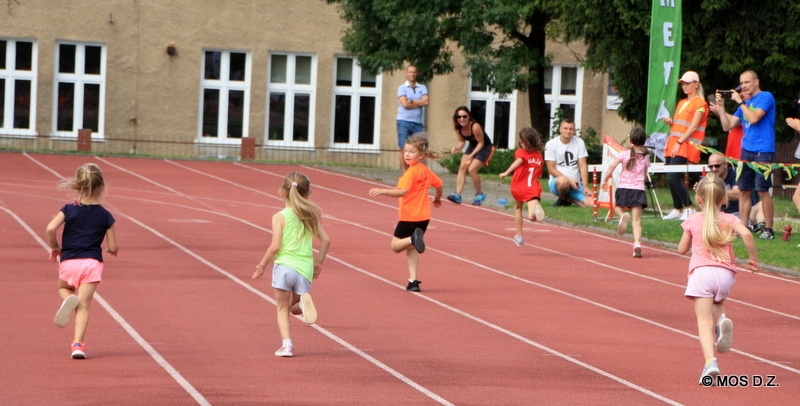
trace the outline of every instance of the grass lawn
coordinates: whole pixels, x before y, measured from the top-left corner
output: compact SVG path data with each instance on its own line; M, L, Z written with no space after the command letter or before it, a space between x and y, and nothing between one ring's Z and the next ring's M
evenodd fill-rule
M800 272L800 262L797 257L800 253L800 233L800 220L796 209L791 200L782 198L774 198L775 215L775 222L773 228L776 240L760 240L756 234L755 238L760 263L771 265ZM543 207L549 219L581 227L591 227L616 233L617 221L616 214L613 223L604 220L608 212L608 209L598 209L598 218L596 222L593 218L591 208L580 208L576 206L553 208L550 201L544 201ZM648 207L644 212L642 221L643 231L643 239L677 245L682 235L681 222L676 220L662 220L654 207ZM667 187L656 187L656 194L664 215L672 209L672 199ZM747 251L741 239L735 239L734 246L735 254L738 259L747 259ZM791 225L794 233L789 242L781 241L782 236L785 225ZM496 175L485 174L481 176L508 184L510 178L500 180ZM548 191L547 179L541 179L542 190ZM631 228L629 224L629 233L625 235L629 237ZM652 200L649 192L648 199ZM651 200L650 204L654 206Z

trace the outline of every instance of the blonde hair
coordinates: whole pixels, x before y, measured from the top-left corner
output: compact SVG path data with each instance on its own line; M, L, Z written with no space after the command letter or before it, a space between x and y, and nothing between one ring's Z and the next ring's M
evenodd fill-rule
M93 163L86 163L77 168L75 177L63 179L59 184L59 188L75 192L76 197L80 197L100 199L105 191L106 187L103 174L98 165Z
M428 141L427 137L427 133L423 132L419 132L421 133L416 133L411 136L407 138L405 143L414 146L422 154L432 159L438 159L442 156L438 152L430 150Z
M297 172L291 172L286 177L281 187L282 195L295 214L304 226L305 230L313 236L317 236L320 226L322 213L320 208L308 199L310 191L310 179L304 174Z
M698 203L702 202L702 209L705 215L703 220L702 229L702 238L704 247L708 250L714 260L721 262L729 262L731 259L728 254L722 247L732 242L734 238L732 227L722 227L718 218L718 214L721 206L725 201L726 194L724 181L713 173L709 173L700 180L696 192Z

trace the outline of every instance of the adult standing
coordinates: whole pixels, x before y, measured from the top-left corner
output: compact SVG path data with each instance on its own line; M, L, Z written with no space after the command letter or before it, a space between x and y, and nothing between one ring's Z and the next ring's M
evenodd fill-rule
M792 118L788 117L790 118L786 118L786 123L794 130L800 134L800 119L796 118ZM798 184L793 195L793 202L800 214L800 182ZM800 159L800 144L795 152L795 158ZM798 104L800 104L800 97L797 101ZM797 246L800 247L800 245Z
M448 200L460 204L462 200L461 195L466 182L466 176L469 172L476 194L472 205L480 205L487 198L482 192L479 171L482 167L489 165L494 149L491 139L483 130L480 124L475 120L467 106L458 106L453 115L454 128L458 141L458 145L450 150L454 154L462 150L465 144L468 145L462 156L456 180L456 193L449 195Z
M739 106L733 115L729 114L720 114L720 121L724 130L728 131L732 128L741 124L744 130L741 153L739 159L745 162L753 162L769 164L774 163L775 149L775 99L771 93L760 89L760 82L755 71L747 70L740 75L741 92L751 96L746 102L739 91L733 90L731 97ZM760 239L774 239L773 224L773 218L774 208L772 198L769 191L772 186L771 179L757 173L747 165L744 166L738 180L740 195L739 203L741 218L746 219L750 217L751 207L751 194L754 190L759 196L765 218L766 226L761 234ZM721 107L721 113L725 112L721 95L717 92L716 97L717 102Z
M423 120L423 112L422 108L429 104L428 88L424 85L416 82L418 73L416 65L408 65L405 70L406 82L399 86L397 92L398 101L399 105L396 120L401 167L404 171L408 169L408 165L405 161L403 153L406 139L413 134L424 131Z
M664 117L663 121L671 126L665 149L665 165L686 165L690 162L697 163L700 159L700 151L690 144L694 142L700 144L704 139L709 109L704 97L699 75L693 71L686 71L679 80L682 90L688 96L678 102L674 114L674 118ZM683 174L678 172L669 172L667 177L673 202L674 208L664 219L676 219L685 220L694 212L687 188L683 181Z
M574 203L581 207L594 205L588 185L588 165L587 161L588 153L584 142L580 137L575 137L576 127L572 119L564 118L559 127L559 136L548 141L545 146L545 161L550 175L549 184L549 191L556 196L557 200L554 206L568 206Z

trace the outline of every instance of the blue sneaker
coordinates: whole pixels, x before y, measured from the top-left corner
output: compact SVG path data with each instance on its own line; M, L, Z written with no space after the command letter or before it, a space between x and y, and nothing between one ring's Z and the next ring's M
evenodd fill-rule
M448 200L457 204L461 204L462 200L460 195L455 193L448 196L447 197Z
M474 205L481 205L484 200L486 199L486 195L482 193L476 193L476 197L474 201L471 203Z

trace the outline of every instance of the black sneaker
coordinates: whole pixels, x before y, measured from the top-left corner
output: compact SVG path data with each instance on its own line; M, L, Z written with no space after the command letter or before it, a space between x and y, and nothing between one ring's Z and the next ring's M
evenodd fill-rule
M415 292L420 292L420 288L419 285L421 282L417 280L408 283L407 288L406 286L406 291Z
M566 207L571 206L571 202L570 202L567 200L561 199L557 199L555 203L552 205L555 207Z
M766 223L764 222L760 222L757 224L748 226L748 228L751 232L752 233L759 233L763 232L766 227Z
M418 253L423 253L425 250L425 245L423 239L424 231L420 228L416 228L413 233L411 237L410 236L411 243L415 248Z
M761 234L760 239L770 240L774 240L775 238L773 230L770 228L764 228L762 233Z

